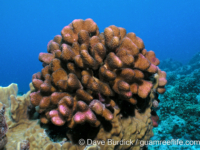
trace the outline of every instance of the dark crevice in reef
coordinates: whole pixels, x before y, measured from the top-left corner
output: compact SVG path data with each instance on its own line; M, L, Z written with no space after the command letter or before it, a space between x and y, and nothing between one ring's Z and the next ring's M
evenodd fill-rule
M119 105L120 107L121 105L120 109L121 107L121 113L123 117L128 118L130 116L135 116L135 111L134 113L135 107L135 105L133 105L126 101L121 101Z
M51 141L55 142L59 142L63 140L63 138L64 138L68 139L66 135L66 133L68 130L68 128L63 126L59 127L61 126L56 126L51 123L50 123L47 125L45 125L41 123L42 124L40 124L42 128L45 128L45 131L48 136L51 140Z
M91 139L93 140L95 138L99 131L100 127L92 127L90 124L86 123L85 124L79 125L78 124L75 128L71 129L68 130L67 134L74 144L78 144L79 140L81 139L88 140L86 139Z
M135 95L135 97L137 100L137 104L135 105L128 103L130 102L124 101L119 101L118 104L119 105L121 110L121 114L126 118L130 116L132 117L135 116L135 109L139 109L137 110L141 113L142 113L147 109L145 108L149 107L149 104L150 98L148 97L145 99L140 98L139 96Z
M78 144L79 139L86 139L84 140L90 139L94 139L97 135L99 131L100 127L93 127L88 123L78 125L72 129L71 129L65 126L67 125L60 126L56 126L51 123L50 123L46 125L41 123L41 127L44 128L46 133L53 142L59 142L63 140L63 138L65 138L69 141L74 142L72 143ZM103 117L99 116L97 116L98 118L98 120L100 120L105 131L110 132L112 128L112 126L110 122L105 120Z
M136 94L137 104L138 105L136 105L140 113L142 113L147 109L145 108L149 107L150 96L146 97L148 98L143 99L141 98L137 95Z
M65 138L68 140L66 141L70 141L76 144L78 144L78 140L81 139L91 139L95 138L98 132L99 132L99 128L93 127L89 124L87 123L80 125L78 125L72 129L71 129L65 126L67 125L60 126L56 126L51 123L47 124L46 125L41 123L41 127L44 128L47 135L51 140L51 141L56 142L60 142ZM112 126L107 123L104 124L105 129L110 130Z

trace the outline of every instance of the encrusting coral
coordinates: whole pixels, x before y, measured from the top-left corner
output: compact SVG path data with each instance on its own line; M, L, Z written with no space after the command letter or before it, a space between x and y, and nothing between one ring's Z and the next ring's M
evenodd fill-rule
M147 51L144 47L143 41L133 33L126 33L125 29L113 25L106 28L103 33L99 33L97 24L91 19L81 20L82 19L77 19L67 26L64 27L61 32L61 36L57 35L48 43L47 48L48 53L39 53L39 59L43 64L44 68L39 72L33 75L32 80L35 91L30 94L32 105L36 107L37 111L40 115L40 121L44 124L52 123L57 126L65 126L73 130L78 125L82 125L86 123L93 127L97 127L102 126L102 122L104 121L112 123L114 119L114 112L117 112L123 114L122 109L123 111L122 105L131 105L133 110L138 110L138 113L144 113L152 104L155 92L162 93L166 92L164 87L167 82L166 77L166 73L158 68L159 60L155 57L155 53L152 51Z
M6 108L8 108L10 103L8 100L9 98L10 100L10 95L15 95L16 97L18 90L17 84L11 84L7 87L0 87L0 101L4 104Z

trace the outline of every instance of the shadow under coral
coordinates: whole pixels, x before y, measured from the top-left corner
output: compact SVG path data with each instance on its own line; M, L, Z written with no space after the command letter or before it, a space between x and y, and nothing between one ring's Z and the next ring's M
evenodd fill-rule
M73 129L66 127L66 125L61 126L57 126L51 123L45 125L45 124L40 123L41 127L44 128L46 133L50 138L53 142L59 142L66 138L68 142L69 141L75 144L78 144L79 140L82 139L86 140L89 139L94 140L99 132L100 128L100 126L98 127L94 127L92 126L88 123L80 124L76 125ZM101 124L105 131L110 132L112 128L112 126L110 122L105 120L103 117L99 116L98 117L98 118L101 122L103 124Z

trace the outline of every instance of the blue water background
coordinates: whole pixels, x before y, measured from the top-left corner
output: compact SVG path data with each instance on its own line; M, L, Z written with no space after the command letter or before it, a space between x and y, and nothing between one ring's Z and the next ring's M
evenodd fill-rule
M157 57L161 60L169 58L186 63L196 53L200 50L200 6L200 0L168 0L164 1L152 0L126 0L122 1L118 0L99 1L95 0L73 1L50 0L34 1L28 1L22 0L20 1L8 0L6 1L1 1L0 10L0 49L0 86L6 86L13 82L19 84L19 90L25 92L29 90L29 83L31 82L32 74L41 71L42 65L38 58L39 52L46 52L46 48L48 41L52 39L55 35L59 34L63 27L69 24L75 19L81 19L92 18L97 24L101 32L110 25L114 25L126 28L127 32L135 32L137 36L143 39L147 50L154 50Z

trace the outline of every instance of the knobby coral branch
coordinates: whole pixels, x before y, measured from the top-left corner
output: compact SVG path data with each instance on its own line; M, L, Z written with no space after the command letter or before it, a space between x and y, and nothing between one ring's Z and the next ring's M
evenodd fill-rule
M120 109L120 101L124 101L128 102L140 110L145 108L151 92L156 93L162 93L166 92L164 87L167 82L165 72L160 70L158 66L159 62L153 51L147 51L142 40L132 32L127 34L124 28L114 26L114 25L105 28L104 32L100 33L97 24L91 19L82 20L78 19L63 28L60 35L56 35L53 40L49 41L47 48L47 53L39 53L39 59L43 64L44 68L40 72L33 75L32 80L35 91L30 94L32 106L37 106L37 110L40 114L40 119L42 123L46 124L50 122L58 126L67 125L68 127L73 128L78 124L88 123L92 126L96 127L100 125L103 117L107 121L113 121L113 110L115 111ZM153 75L156 75L156 81L152 80ZM158 104L154 102L154 107L158 106Z

